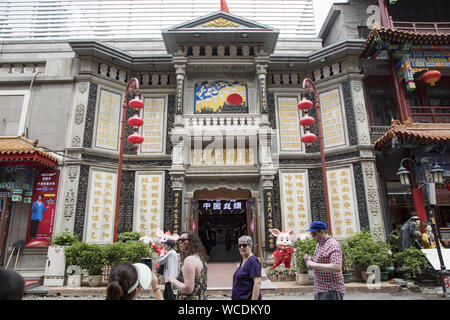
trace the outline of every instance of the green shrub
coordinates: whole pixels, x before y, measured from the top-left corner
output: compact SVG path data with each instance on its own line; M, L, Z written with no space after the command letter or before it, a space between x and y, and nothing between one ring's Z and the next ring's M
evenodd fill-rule
M353 268L353 257L352 252L349 245L346 240L344 240L340 242L340 244L342 249L343 259L342 269L343 273L350 273L350 272Z
M398 230L393 230L389 235L389 241L392 252L394 253L398 252L399 248L399 236L400 234Z
M80 263L80 258L83 251L87 250L88 244L85 243L80 241L76 241L78 242L73 243L73 245L68 247L64 250L66 261L66 266L75 265L81 266Z
M415 248L411 247L401 252L395 254L395 259L399 266L400 265L402 269L406 270L405 275L409 278L413 279L417 279L419 275L421 275L429 265L428 261L420 249Z
M307 273L308 271L308 267L307 269L306 263L303 258L305 254L309 254L309 255L313 256L316 248L317 244L313 239L308 238L308 239L301 241L303 240L298 240L295 244L295 251L296 267L298 272L301 273Z
M151 255L150 249L148 245L141 242L117 242L112 244L105 246L105 256L108 265L114 266L121 262L128 262L133 263L140 262L141 258L150 257Z
M78 240L77 236L71 233L67 232L63 232L63 233L57 235L52 238L51 245L54 246L70 246L77 242Z
M118 238L118 242L126 242L124 243L131 242L138 242L141 235L139 232L133 231L129 231L131 232L123 232L119 234Z
M380 239L374 237L373 235L366 231L362 231L355 234L346 239L346 241L349 246L353 260L353 264L362 271L366 271L369 266L374 265L378 266L382 271L392 264L392 254L389 245Z
M89 244L81 252L79 259L79 265L82 269L86 269L90 275L102 275L102 269L106 264L107 260L106 259L104 247L100 245L96 244Z

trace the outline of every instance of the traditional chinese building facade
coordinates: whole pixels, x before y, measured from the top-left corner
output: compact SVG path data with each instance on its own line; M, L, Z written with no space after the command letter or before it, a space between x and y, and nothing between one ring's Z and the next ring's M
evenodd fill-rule
M202 234L208 225L214 229L217 243L223 241L228 227L254 237L256 254L266 260L277 245L268 228L293 229L296 235L305 232L312 220L326 221L332 228L334 237L340 240L364 228L384 239L387 231L370 129L364 79L360 65L360 55L366 47L366 41L353 36L328 44L312 37L293 37L260 21L255 21L236 14L217 11L162 30L160 39L125 39L5 40L0 58L0 91L27 90L31 97L29 137L48 137L43 146L64 156L58 161L59 177L53 235L64 231L73 232L84 242L110 244L114 238L114 223L118 222L118 232L135 231L154 237L158 229L179 233L183 230L195 230ZM331 221L327 220L319 143L307 149L300 139L304 129L298 124L302 115L297 107L304 78L313 79L319 92ZM125 142L120 193L120 199L116 199L121 122L121 108L127 83L134 76L140 81L140 93L145 105L141 113L144 123L140 133L145 140L136 153L132 145ZM26 247L19 264L21 273L38 274L44 269L45 253L43 248ZM8 246L26 235L16 217L29 217L30 208L13 210L9 228L18 232L7 240ZM115 222L115 202L119 201L119 217ZM16 104L5 102L5 111L14 108ZM126 125L125 138L132 133L132 128ZM318 134L317 123L310 131ZM126 118L134 114L129 107Z

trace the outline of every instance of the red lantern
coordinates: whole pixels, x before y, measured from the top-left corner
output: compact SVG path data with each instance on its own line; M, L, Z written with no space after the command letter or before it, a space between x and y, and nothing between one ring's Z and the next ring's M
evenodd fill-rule
M313 117L307 116L303 116L305 117L301 118L299 122L301 126L311 126L315 123L315 119Z
M134 127L138 127L142 126L144 122L142 118L141 118L137 115L133 115L135 116L130 117L127 122L130 126Z
M144 102L136 98L134 99L133 99L129 102L129 106L134 109L142 109L144 106Z
M432 86L434 86L437 81L440 80L441 76L441 75L440 71L436 70L432 70L428 71L422 75L422 80Z
M306 144L307 143L314 143L317 139L316 135L312 133L308 133L304 134L301 138L301 141Z
M129 143L134 145L138 144L142 144L144 140L144 138L136 132L132 134L127 139Z
M302 99L298 104L298 109L302 110L306 110L312 108L313 104L312 101L306 99Z

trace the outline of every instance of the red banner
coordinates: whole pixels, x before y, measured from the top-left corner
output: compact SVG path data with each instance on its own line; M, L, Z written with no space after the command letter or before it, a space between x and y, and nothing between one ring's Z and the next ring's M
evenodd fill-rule
M59 178L59 170L45 170L38 173L35 178L32 199L32 205L30 211L29 222L27 232L26 247L45 247L49 246L53 231L54 225Z

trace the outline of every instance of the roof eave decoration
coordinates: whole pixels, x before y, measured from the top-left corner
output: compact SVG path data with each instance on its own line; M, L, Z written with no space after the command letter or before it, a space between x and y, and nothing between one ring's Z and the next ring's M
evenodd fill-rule
M58 158L38 147L37 148L38 140L33 141L28 139L23 136L16 137L0 137L0 165L16 165L23 164L37 168L49 168L54 169L58 164Z
M415 80L419 79L426 71L437 69L450 68L450 54L449 56L450 33L418 33L374 26L367 39L365 48L361 56L363 58L376 58L381 52L385 50L392 53L392 58L395 59L395 65L398 80L404 80L407 91L412 91L416 89Z
M397 120L393 120L391 124L391 128L381 137L374 142L374 146L375 150L380 151L384 150L390 147L394 148L401 144L416 145L416 146L423 145L445 145L450 143L450 124L446 123L414 123L409 120L402 124Z
M223 11L217 11L202 17L175 26L162 31L162 35L164 43L169 54L174 54L178 52L178 46L182 45L198 43L249 43L262 45L267 53L273 53L279 36L279 30Z

